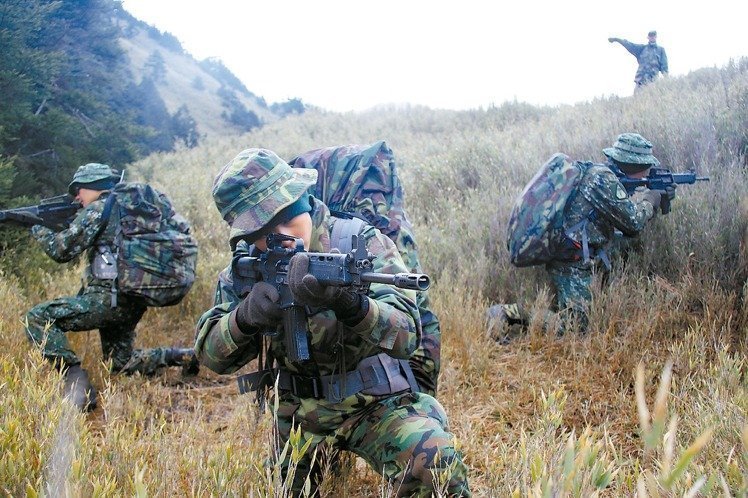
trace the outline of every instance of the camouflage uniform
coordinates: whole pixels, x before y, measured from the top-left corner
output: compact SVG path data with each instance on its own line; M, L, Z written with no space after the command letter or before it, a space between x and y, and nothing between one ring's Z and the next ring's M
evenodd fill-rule
M585 163L581 166L585 172L574 193L563 210L563 226L550 232L551 247L575 249L558 252L559 259L545 265L555 291L554 309L561 313L561 328L558 332L562 334L571 320L575 320L581 331L587 329L589 305L592 298L590 288L596 261L605 261L608 251L616 239L616 231L620 231L625 237L634 237L642 231L647 221L655 216L655 208L646 198L635 202L629 197L624 187L608 165ZM619 136L614 147L604 149L604 153L611 159L630 164L641 164L643 169L660 163L651 154L652 145L638 134L626 133ZM490 319L502 317L509 325L518 324L525 325L529 323L529 315L520 305L496 305L487 312ZM586 237L589 255L586 260L583 256L583 244Z
M448 469L452 472L448 487L450 495L470 497L464 464L447 427L447 416L438 401L426 394L411 392L406 382L390 394L372 394L365 389L342 399L330 399L294 394L293 390L278 389L278 451L287 442L293 425L303 428L301 445L310 440L312 445L300 463L292 486L298 495L306 476L319 470L311 468L313 450L349 450L360 456L393 483L399 495L429 496L434 492L433 473ZM331 310L324 309L308 317L311 361L293 362L287 358L282 333L268 338L270 354L277 360L280 373L319 379L355 371L360 362L383 354L394 359L408 359L418 346L421 331L415 293L382 284L372 284L368 296L369 309L363 320L354 326L345 325ZM317 171L290 167L273 153L259 149L249 149L242 152L221 171L214 185L214 198L224 218L231 226L232 243L266 225L273 216L299 199L316 180ZM263 336L257 328L245 334L236 323L236 309L242 300L233 292L230 266L219 277L215 306L202 315L198 323L195 350L202 363L218 373L231 373L264 353ZM362 233L368 250L374 257L372 270L385 273L404 272L406 268L393 242L370 225ZM335 222L324 202L311 198L312 235L309 252L329 252L332 227ZM286 470L287 460L281 463Z
M368 145L351 145L311 150L292 159L288 164L297 168L315 168L319 172L317 182L312 194L321 199L331 210L348 213L358 213L395 243L409 271L415 273L423 273L418 255L413 226L408 218L403 204L404 192L397 173L393 152L384 141ZM441 332L438 318L431 309L428 290L417 293L417 302L421 319L422 335L419 347L408 360L422 392L436 396L440 363Z
M85 288L76 296L59 298L36 305L26 315L28 337L36 344L42 346L43 355L61 366L80 365L80 360L71 348L66 333L72 331L99 329L104 359L111 359L113 372L153 374L160 368L172 363L167 361L168 348L134 350L135 328L147 308L141 299L119 294L116 307L111 306L112 294L110 281L99 280L93 276L90 264L99 245L113 245L114 227L108 226L102 232L104 204L109 193L104 190L99 198L80 211L68 228L57 233L48 228L38 225L32 228L32 236L40 242L45 252L57 262L68 262L85 252L89 263L85 272ZM86 166L99 166L111 173L108 166L92 163Z
M629 198L623 186L613 172L606 165L593 165L587 171L577 189L577 194L570 202L564 212L563 228L550 235L560 243L567 236L581 246L583 238L583 230L586 230L591 255L600 254L614 239L615 230L619 230L625 236L632 237L637 235L644 227L647 221L654 216L654 209L649 202L643 201L636 203ZM581 329L586 329L594 260L586 261L582 258L575 262L554 261L546 266L556 293L556 308L563 313L574 317L578 322Z
M654 81L660 72L664 74L668 74L668 62L666 53L664 48L660 46L655 42L651 42L646 44L636 44L624 39L612 38L611 40L620 43L630 53L636 57L638 64L638 68L635 77L635 81L637 88Z

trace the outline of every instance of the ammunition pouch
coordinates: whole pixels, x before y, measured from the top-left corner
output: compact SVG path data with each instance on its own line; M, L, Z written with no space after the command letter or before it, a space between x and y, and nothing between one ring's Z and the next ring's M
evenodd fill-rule
M331 403L338 403L348 397L358 393L377 396L392 394L408 390L418 392L418 387L410 366L407 360L399 360L383 353L363 359L356 369L342 374L329 375L317 377L309 377L295 374L282 369L267 369L240 376L238 380L240 394L272 388L277 380L277 386L280 392L289 392L301 398L324 399Z
M99 280L114 280L118 277L117 257L116 253L112 252L111 248L106 245L100 245L96 247L96 253L91 264L91 273L93 277Z

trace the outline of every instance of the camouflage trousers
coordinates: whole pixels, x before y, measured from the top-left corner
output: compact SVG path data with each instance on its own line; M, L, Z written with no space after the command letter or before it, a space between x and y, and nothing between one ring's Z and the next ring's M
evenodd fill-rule
M583 333L587 331L589 322L589 307L592 299L591 288L593 274L592 269L578 265L570 264L557 263L549 264L546 268L554 288L555 296L552 310L559 314L560 322L556 331L557 335L563 335L572 325L576 325ZM490 323L501 312L504 316L508 327L527 327L530 322L530 315L522 305L515 303L489 307L487 316L491 327L500 325ZM544 317L544 330L550 330L553 319L553 315L549 310Z
M111 361L112 371L130 374L137 372L147 375L153 375L161 367L167 366L164 360L165 348L134 350L135 328L147 308L142 302L122 295L118 296L118 307L111 308L111 297L109 289L96 286L88 286L82 295L59 298L36 305L26 315L27 324L26 331L31 341L41 347L43 355L53 362L68 365L80 364L80 360L72 349L67 337L66 333L99 329L104 361Z
M586 332L589 321L588 317L590 304L592 299L591 288L593 274L591 269L574 265L554 264L547 267L555 292L555 310L561 314L561 334L567 329L571 322L575 322L581 332Z
M408 360L421 392L436 397L440 367L440 357L441 339L439 318L431 311L427 295L422 300L420 296L427 293L423 292L419 294L419 310L421 318L422 332L421 341L419 347Z
M427 394L406 392L389 396L372 402L372 397L360 394L352 396L334 405L312 399L300 399L288 394L282 394L278 412L279 455L290 435L293 424L300 425L302 430L301 446L311 439L310 447L296 467L293 484L294 494L300 495L307 475L315 482L320 471L319 467L312 468L312 455L316 451L324 456L340 450L350 451L361 457L374 469L388 480L397 496L432 496L436 490L452 496L471 497L467 480L467 469L454 445L453 436L448 430L447 418L443 408L435 398ZM289 460L282 462L284 476L288 473ZM358 405L367 407L357 410Z

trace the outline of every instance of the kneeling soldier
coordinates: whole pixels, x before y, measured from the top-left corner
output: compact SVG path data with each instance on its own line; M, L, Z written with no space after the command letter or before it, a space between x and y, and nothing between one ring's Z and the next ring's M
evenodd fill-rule
M316 487L320 471L318 464L312 469L312 454L316 448L324 453L344 449L354 452L391 482L399 495L429 496L435 492L435 473L449 473L447 489L451 496L470 496L465 466L447 427L447 417L438 400L411 387L407 358L417 349L421 332L414 292L383 284L372 284L367 294L359 294L343 288L324 286L309 271L309 253L299 251L290 260L287 280L295 302L306 306L310 359L293 360L285 346L278 289L266 281L256 281L243 300L234 292L231 266L220 274L215 305L198 320L195 350L202 364L218 373L232 373L254 359L266 354L277 361L266 373L277 386L278 457L294 426L302 428L302 445L311 440L311 445L296 470L293 485L294 493L299 495L308 474ZM278 233L302 240L307 251L330 253L335 248L331 242L334 225L342 220L332 216L327 206L307 192L316 182L317 170L292 168L274 153L263 149L246 149L224 167L215 180L213 194L218 210L231 227L230 242L232 249L258 255L267 250L266 234ZM392 274L407 271L393 242L368 224L360 233L369 254L373 255L373 271ZM290 453L282 467L288 469Z
M39 224L32 227L32 234L41 244L48 256L60 263L69 262L85 251L89 262L85 274L85 286L78 295L59 298L36 305L26 315L26 331L31 340L42 347L42 354L65 373L65 394L78 408L92 410L96 405L96 392L89 380L87 372L80 366L81 362L70 346L66 333L99 329L104 360L111 360L112 371L130 374L137 372L147 375L155 374L162 367L180 365L191 368L193 373L198 367L191 348L174 348L134 349L135 328L148 307L140 298L119 293L116 299L116 305L112 305L112 282L98 277L92 269L99 247L114 245L116 229L115 223L108 223L104 213L106 200L120 178L107 164L89 163L78 168L68 190L83 207L67 229L56 232Z

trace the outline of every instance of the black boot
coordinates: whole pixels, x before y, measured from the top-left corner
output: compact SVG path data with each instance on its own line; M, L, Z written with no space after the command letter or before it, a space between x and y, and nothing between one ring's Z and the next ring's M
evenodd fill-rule
M95 389L91 384L87 372L78 365L73 365L68 367L65 371L64 397L82 411L91 411L96 408L97 400L97 394Z
M168 366L182 366L182 372L183 376L195 376L199 371L199 363L192 348L167 348L165 353L164 360Z

